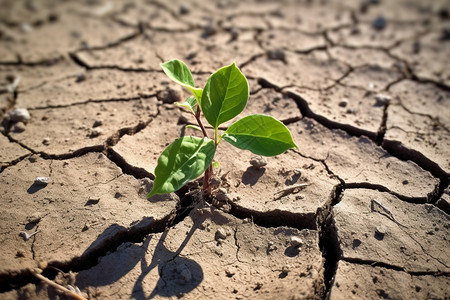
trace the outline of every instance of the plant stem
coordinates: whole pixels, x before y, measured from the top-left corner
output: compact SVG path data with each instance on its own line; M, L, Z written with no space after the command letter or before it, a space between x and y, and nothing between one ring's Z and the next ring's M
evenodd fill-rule
M202 190L204 191L208 191L209 193L209 183L210 179L213 174L213 167L211 163L205 171L204 176ZM204 137L208 138L208 136L205 128L201 121L200 116L200 110L199 106L197 106L197 110L195 114L195 117L199 126L201 129L204 136ZM215 141L215 146L217 146L216 139Z
M200 109L197 105L197 110L195 116L196 120L198 124L201 129L204 136L204 137L208 138L208 136L206 130L201 121L200 116Z

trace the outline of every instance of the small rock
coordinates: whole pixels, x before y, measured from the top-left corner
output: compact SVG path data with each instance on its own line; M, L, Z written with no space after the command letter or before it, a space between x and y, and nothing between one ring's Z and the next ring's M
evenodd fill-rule
M385 227L380 225L381 226L377 226L376 229L375 234L376 238L381 239L383 239L385 235L387 232L386 228Z
M268 243L267 252L269 252L277 250L278 248L274 243L274 242L269 241Z
M16 257L20 258L21 257L25 257L25 251L23 250L18 250L16 253Z
M441 36L441 40L444 41L450 40L450 27L446 27L448 28L443 28L442 31Z
M27 109L25 108L17 108L10 112L9 111L9 115L10 121L14 123L19 122L28 123L26 122L30 119L30 115Z
M22 122L18 122L16 123L11 127L11 131L16 133L20 133L25 131L26 128L24 123Z
M387 104L391 101L391 97L387 95L383 94L380 93L380 94L375 95L375 99L376 101L375 106L383 106Z
M449 19L450 18L450 14L448 9L446 8L441 8L438 12L439 17L443 20Z
M215 233L215 240L218 241L220 239L225 240L227 236L226 230L222 228L219 228Z
M42 144L47 146L50 145L50 138L44 138L42 142Z
M291 236L290 239L290 243L292 247L298 248L302 246L303 244L303 240L299 237L295 236Z
M216 194L215 197L218 201L225 202L231 201L230 197L228 195L228 191L224 188L219 188L219 189Z
M86 78L85 74L79 74L76 79L75 82L78 83L82 82L86 80Z
M210 21L204 28L204 30L202 36L203 38L207 38L215 34L217 30L216 31L215 25L213 21Z
M100 200L100 197L90 196L92 197L89 197L87 202L86 202L85 206L98 204Z
M92 127L94 127L92 128L98 127L102 125L103 125L103 121L100 119L96 119L94 122Z
M337 104L341 107L346 107L348 104L348 100L344 98L345 99L343 99Z
M31 25L27 23L21 23L20 26L21 31L25 33L27 33L31 31L33 30L31 29L33 29Z
M180 272L180 277L187 283L191 281L192 279L192 275L189 269L185 266L184 267Z
M230 31L230 42L233 41L237 40L239 35L239 31L236 27L232 27Z
M272 49L274 50L269 50L267 54L269 59L276 60L286 61L284 60L286 59L285 52L283 50L279 49Z
M82 228L82 232L83 232L87 231L90 227L89 223L85 223L84 227Z
M34 182L35 184L43 186L47 185L49 183L50 179L49 177L37 177Z
M387 23L386 19L382 16L378 16L372 23L372 27L377 30L382 30L386 27Z
M182 3L179 8L179 14L181 15L185 15L190 13L190 8L187 4L183 3Z
M351 114L356 114L357 110L356 108L347 108L346 113Z
M103 134L103 130L100 128L95 128L92 130L91 131L89 135L90 138L94 138L99 136Z
M228 267L227 267L225 271L227 277L231 278L232 277L235 275L235 271Z
M114 196L114 198L118 199L118 198L122 197L122 194L120 192L116 192Z
M159 92L157 95L158 100L162 101L162 102L167 104L171 104L175 102L179 102L182 101L182 92L181 88L177 87L168 86L165 90Z
M264 157L260 156L255 156L250 159L250 164L255 167L257 168L261 168L267 165L267 161Z

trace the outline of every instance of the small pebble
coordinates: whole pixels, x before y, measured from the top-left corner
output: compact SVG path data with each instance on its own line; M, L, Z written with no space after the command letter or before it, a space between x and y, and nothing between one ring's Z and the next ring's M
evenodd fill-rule
M376 237L379 237L381 239L385 236L386 232L387 232L385 227L383 226L377 226L375 231Z
M20 26L21 31L25 33L27 33L31 31L32 31L32 26L30 24L26 23L21 23Z
M261 168L267 165L267 161L264 157L260 156L255 156L250 159L250 164L255 167L257 168Z
M297 248L301 247L303 244L303 240L299 237L295 236L291 236L290 241L291 246Z
M348 105L348 101L347 99L343 99L337 104L341 107L346 107Z
M450 40L450 27L446 27L448 28L443 28L442 31L441 36L441 40L445 41Z
M9 113L9 117L11 122L16 123L14 122L19 122L28 123L26 122L30 119L30 115L27 109L25 108L17 108L10 112Z
M225 271L227 277L231 278L232 277L235 275L235 271L233 270L229 267L227 267Z
M192 275L188 268L186 267L185 267L181 270L180 275L180 277L187 283L191 281L192 279Z
M190 8L187 4L183 3L182 3L179 8L179 14L181 15L185 15L190 13Z
M103 134L103 130L100 128L95 128L92 130L91 131L89 135L90 138L94 138L99 136Z
M225 202L231 201L230 196L229 198L228 193L226 189L224 188L219 188L219 189L216 194L215 197L218 201Z
M93 128L103 125L103 121L101 119L97 119L96 121L95 119L93 126L92 126Z
M79 74L76 79L75 82L78 83L82 82L86 80L86 78L85 74Z
M372 27L377 30L382 30L386 27L387 23L386 19L382 16L378 16L372 23Z
M387 104L391 101L391 97L387 95L383 94L380 93L380 94L375 95L375 99L376 101L375 106L383 106Z
M356 108L347 108L346 113L351 114L356 114L357 110Z
M285 52L283 50L279 49L272 49L274 50L269 50L267 54L269 59L276 60L286 61L284 60L286 59Z
M204 30L202 36L203 38L207 38L215 34L216 32L216 30L214 22L210 21L204 28Z
M269 252L277 250L278 248L273 242L269 241L267 249L267 252Z
M225 240L227 236L226 230L222 228L219 228L215 233L215 240L218 241L220 239Z
M230 36L231 34L230 41L230 42L233 41L237 40L239 35L239 31L236 27L232 27L230 31Z
M37 177L34 182L35 184L43 186L47 185L49 183L50 179L49 177Z
M42 142L42 144L47 146L50 145L50 138L44 138Z

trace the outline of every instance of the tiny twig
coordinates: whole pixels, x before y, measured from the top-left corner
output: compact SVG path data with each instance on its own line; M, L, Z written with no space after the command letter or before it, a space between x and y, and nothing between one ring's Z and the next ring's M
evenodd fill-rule
M298 188L305 187L310 185L310 183L299 183L301 184L297 184L289 186L274 193L274 195L276 195L282 193L284 195L289 192L291 192L296 189Z
M375 199L371 199L371 210L372 212L376 211L380 213L381 213L380 211L375 208L377 207L381 208L382 212L384 212L384 214L394 222L399 225L405 227L407 227L396 220L393 215L391 211Z
M39 274L34 271L32 271L32 274L37 278L49 285L63 292L67 295L75 299L80 300L87 300L87 299L80 295L62 286Z

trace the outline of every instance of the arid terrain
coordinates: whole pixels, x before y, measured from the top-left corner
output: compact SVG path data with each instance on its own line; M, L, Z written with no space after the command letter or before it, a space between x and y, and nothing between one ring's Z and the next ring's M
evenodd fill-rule
M72 299L75 292L89 299L450 299L450 1L327 0L214 0L132 0L126 1L0 0L0 299ZM216 154L222 201L217 205L201 202L192 195L202 178L171 194L146 197L152 187L157 159L168 144L182 135L200 135L187 126L194 121L192 115L173 103L185 100L191 94L171 81L163 72L159 64L173 58L182 59L192 70L197 86L203 87L212 71L235 62L248 79L251 95L241 117L256 113L274 116L288 126L299 148L268 159L258 166L250 164L255 155L222 142ZM74 290L71 295L60 287Z

